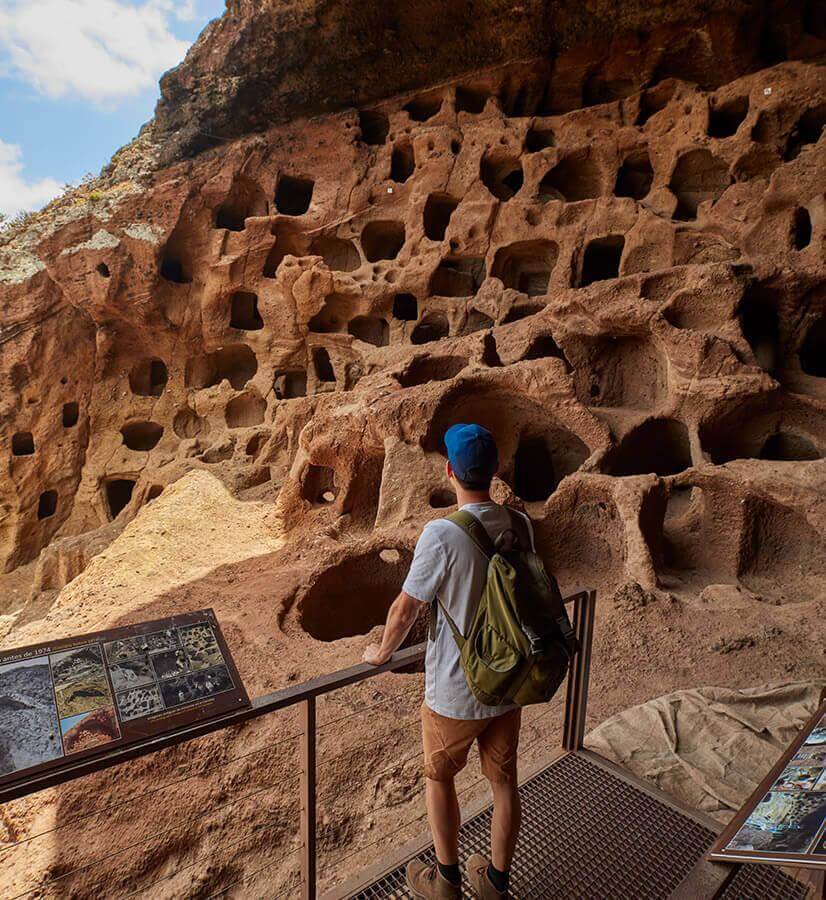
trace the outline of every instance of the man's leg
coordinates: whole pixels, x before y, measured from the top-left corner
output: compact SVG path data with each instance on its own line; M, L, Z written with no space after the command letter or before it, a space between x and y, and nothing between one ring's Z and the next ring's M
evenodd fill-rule
M453 778L438 781L426 777L426 803L428 818L438 862L445 866L458 865L458 838L461 820L461 814Z
M493 792L494 807L491 825L491 855L490 864L481 854L474 854L468 861L468 872L472 886L480 897L497 896L507 896L510 871L521 822L521 804L518 789L517 766L517 753L522 711L518 709L493 719L479 737L480 754L482 771L489 781Z
M491 861L496 870L507 872L511 865L521 822L521 804L519 792L516 782L507 783L491 782L493 793L494 807L491 825Z
M461 816L454 780L456 775L465 766L469 749L479 730L479 724L472 721L454 720L439 716L423 704L422 713L426 806L438 864L429 866L417 859L407 865L407 881L414 898L461 898L461 875L458 864L458 838Z

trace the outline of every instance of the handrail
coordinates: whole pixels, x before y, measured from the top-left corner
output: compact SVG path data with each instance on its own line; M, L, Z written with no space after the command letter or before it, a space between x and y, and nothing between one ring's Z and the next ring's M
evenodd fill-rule
M362 663L285 688L253 699L251 707L241 709L207 720L183 725L168 732L141 740L133 744L105 752L99 756L70 762L50 770L23 778L0 787L0 805L111 767L259 717L368 679L378 674L418 663L424 660L425 642L398 651L388 662L378 666Z
M425 658L425 642L397 651L386 663L378 666L362 663L253 699L250 706L211 719L184 725L162 734L149 737L128 746L102 752L99 756L66 763L48 771L29 776L0 787L0 805L67 782L260 717L301 703L302 726L300 754L302 759L300 793L301 821L301 897L305 900L314 900L317 896L317 835L316 812L317 740L316 699L335 690L364 681L384 672L393 671L419 663ZM596 591L582 591L566 598L563 602L574 605L574 628L579 641L579 648L572 658L566 705L564 746L569 749L581 746L584 733Z

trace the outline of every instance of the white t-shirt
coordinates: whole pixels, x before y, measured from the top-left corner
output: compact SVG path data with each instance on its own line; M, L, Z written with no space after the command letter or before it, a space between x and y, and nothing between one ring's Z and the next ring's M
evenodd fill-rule
M463 635L467 634L487 579L488 559L458 524L439 518L426 524L417 543L413 560L401 590L422 602L430 604L437 597ZM510 710L515 706L487 706L478 702L469 689L461 663L459 650L449 625L440 609L437 618L435 640L427 640L425 702L434 713L454 719L473 720L495 717ZM491 502L465 504L462 508L477 517L494 541L511 524L508 508ZM529 520L525 516L532 539L533 533Z

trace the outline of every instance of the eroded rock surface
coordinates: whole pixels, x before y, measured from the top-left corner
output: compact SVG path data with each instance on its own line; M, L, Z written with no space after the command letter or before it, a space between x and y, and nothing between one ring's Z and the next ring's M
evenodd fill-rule
M823 249L826 232L826 40L815 7L788 5L771 29L742 9L681 26L672 22L536 60L485 69L383 102L274 126L162 169L120 159L96 192L69 197L0 250L0 287L4 310L0 424L9 468L0 485L0 555L9 580L30 571L33 590L3 608L5 644L214 607L252 695L354 662L400 585L420 527L456 504L445 477L442 435L456 421L476 420L494 430L503 463L493 492L532 514L539 547L567 593L586 586L600 591L592 713L595 721L664 692L711 682L735 686L814 677L823 665L826 562L826 290ZM161 887L171 897L233 889L257 897L251 874L262 868L288 885L297 846L293 722L286 717L130 765L134 793L191 772L150 824L126 807L115 815L97 811L96 798L114 786L112 773L8 813L20 836L83 813L93 834L83 845L63 834L14 870L13 887L47 896L55 857L67 875L60 888L88 895ZM321 705L322 718L348 721L321 738L325 884L382 851L381 835L416 816L416 676L407 673L348 690ZM525 759L540 758L560 721L555 707L528 722ZM160 831L152 853L125 852L108 868L84 864ZM207 32L193 59L223 44L216 30ZM222 761L220 770L196 768L206 757Z

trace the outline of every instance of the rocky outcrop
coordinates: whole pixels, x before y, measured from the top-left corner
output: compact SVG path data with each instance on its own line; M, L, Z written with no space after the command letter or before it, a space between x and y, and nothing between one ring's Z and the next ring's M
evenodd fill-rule
M260 6L239 6L206 33L184 67L167 81L159 120L141 138L153 165L130 147L95 188L68 196L0 249L0 290L7 315L0 359L0 419L8 473L0 483L0 558L11 579L33 562L42 596L2 620L10 644L213 606L252 695L352 662L400 585L420 527L456 504L444 472L443 432L455 421L478 420L495 431L503 463L493 493L531 513L540 550L567 593L585 585L600 590L594 715L603 717L663 691L721 681L738 685L811 677L822 664L826 515L826 286L824 276L826 169L826 39L813 6L786 4L773 18L726 4L698 22L657 21L645 30L575 46L576 27L552 42L540 16L535 35L505 29L498 65L429 80L426 88L375 101L398 86L367 42L382 83L326 116L299 118L349 101L310 99L276 66L270 88L252 89L269 65ZM259 861L222 839L255 833L254 851L290 871L295 819L291 792L230 811L219 848L189 823L228 795L209 772L159 808L154 827L177 835L154 855L123 853L114 872L84 867L88 857L141 840L140 819L126 810L101 841L70 842L15 870L17 893L40 890L55 857L72 878L63 888L87 895L146 889L167 876L185 896L193 876L207 894L239 882ZM397 733L419 683L406 674L342 704L341 716L387 701L364 725L332 730L325 746L328 882L340 873L340 848L369 843L381 775L401 805L409 805L415 732ZM243 738L215 740L240 782L265 789L296 773L287 752L249 757ZM216 73L245 40L257 62L213 102L206 58L214 48ZM210 108L222 128L231 104L239 114L222 142L189 159ZM105 772L94 790L67 790L61 801L74 817L113 785ZM134 790L188 761L182 755L132 773ZM263 749L292 737L287 724L266 722L255 735ZM511 60L519 41L548 39L533 60ZM531 731L540 753L555 719ZM238 15L251 25L244 39L228 25ZM187 99L173 84L192 78Z
M567 0L529 0L507 3L473 0L411 4L397 0L377 4L320 0L228 0L227 12L208 27L183 64L163 77L153 130L163 160L168 162L295 118L334 112L356 104L369 104L403 92L430 87L484 67L531 59L537 82L527 93L519 82L503 87L511 102L537 104L545 93L554 113L590 103L617 99L660 79L670 67L684 68L705 88L715 88L739 74L802 53L818 52L807 36L824 37L815 4L791 4L774 0L714 0L699 7L691 2L625 2L620 5L602 0L585 5ZM626 52L623 66L604 62L620 49ZM695 26L693 38L683 30L687 23ZM639 57L629 66L631 54Z

